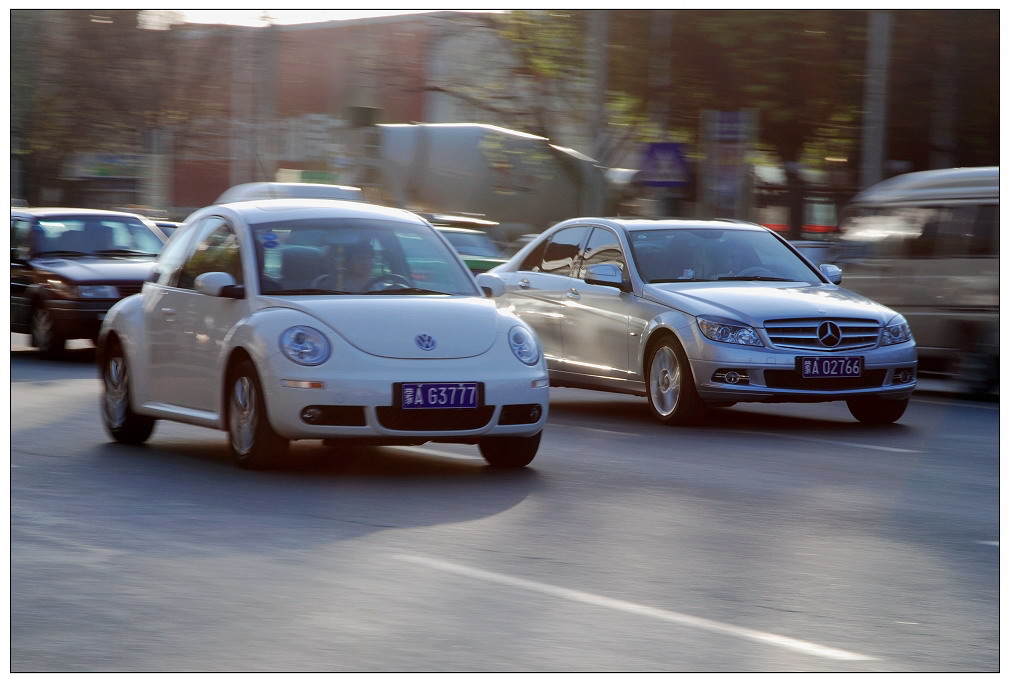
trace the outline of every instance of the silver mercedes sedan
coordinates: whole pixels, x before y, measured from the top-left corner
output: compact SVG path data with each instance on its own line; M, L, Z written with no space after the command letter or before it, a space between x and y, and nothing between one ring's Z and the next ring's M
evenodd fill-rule
M712 408L743 402L802 402L845 401L851 414L862 423L887 424L901 418L916 384L916 348L908 322L897 312L840 287L841 271L834 265L815 266L779 236L760 225L737 221L660 220L580 218L558 223L523 248L506 263L477 278L487 293L534 328L542 343L552 386L584 388L646 396L654 417L674 426L696 423Z

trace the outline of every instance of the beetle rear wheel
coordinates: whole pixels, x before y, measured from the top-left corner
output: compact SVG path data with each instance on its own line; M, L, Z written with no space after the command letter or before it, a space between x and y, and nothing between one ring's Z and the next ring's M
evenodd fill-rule
M146 441L150 436L155 425L155 419L134 413L131 407L130 386L130 376L126 357L121 344L118 340L113 339L107 346L102 363L103 394L102 413L104 426L110 435L119 443L138 444Z

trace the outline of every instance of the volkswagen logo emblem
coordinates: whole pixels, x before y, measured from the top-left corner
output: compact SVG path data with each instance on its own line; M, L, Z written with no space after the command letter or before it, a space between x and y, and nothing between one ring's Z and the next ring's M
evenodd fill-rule
M414 339L417 346L424 351L430 351L434 349L437 344L433 337L426 334L419 334Z
M842 334L839 327L835 322L827 321L819 325L817 332L818 338L823 346L831 348L837 346L841 341Z

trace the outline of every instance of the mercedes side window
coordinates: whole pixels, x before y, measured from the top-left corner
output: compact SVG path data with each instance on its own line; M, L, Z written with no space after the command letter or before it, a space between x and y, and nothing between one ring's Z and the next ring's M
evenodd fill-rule
M542 264L543 256L547 246L547 240L543 240L529 252L520 265L518 269L522 271L526 271L539 272Z
M626 273L626 261L618 237L611 231L605 228L595 227L592 232L586 244L579 270L578 279L584 279L588 266L599 264L611 264L617 266L622 273Z
M559 231L552 236L544 251L542 261L539 269L533 269L541 272L566 276L571 276L571 270L579 251L580 246L589 228L585 227L573 227Z

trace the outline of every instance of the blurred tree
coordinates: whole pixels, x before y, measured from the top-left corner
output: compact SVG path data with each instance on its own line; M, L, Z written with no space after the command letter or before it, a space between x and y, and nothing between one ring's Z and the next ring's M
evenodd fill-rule
M997 10L945 10L894 10L895 26L890 75L890 114L888 158L905 162L903 170L921 170L938 167L992 165L999 164L999 98L1000 48Z
M199 40L176 40L171 31L140 28L142 17L147 26L151 17L138 10L12 10L12 61L12 94L16 99L17 121L23 142L28 199L34 204L40 187L57 185L67 161L79 152L136 153L150 148L151 131L177 129L196 119L221 110L222 88L227 86L228 64L209 58L221 50L205 28ZM160 16L163 25L174 20L170 14Z

